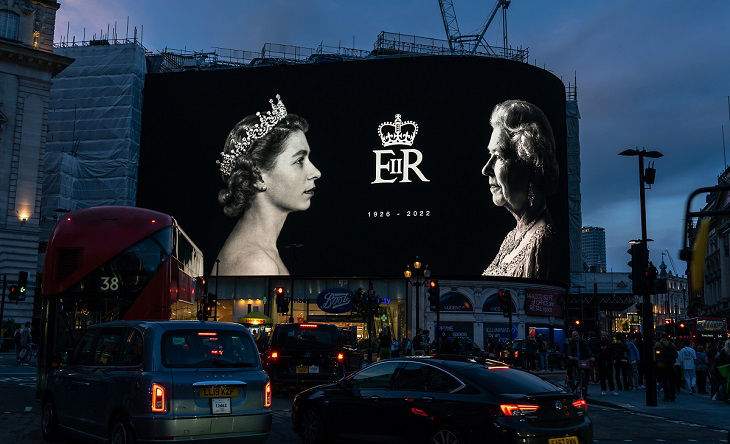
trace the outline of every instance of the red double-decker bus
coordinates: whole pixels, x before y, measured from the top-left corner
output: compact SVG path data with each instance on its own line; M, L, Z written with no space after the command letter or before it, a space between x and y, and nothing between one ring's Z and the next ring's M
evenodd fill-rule
M46 252L42 280L42 328L39 354L38 379L39 390L44 386L45 376L72 348L87 326L96 323L122 319L139 320L196 319L196 295L202 293L203 255L171 216L151 210L131 207L94 207L71 212L58 221L51 234Z

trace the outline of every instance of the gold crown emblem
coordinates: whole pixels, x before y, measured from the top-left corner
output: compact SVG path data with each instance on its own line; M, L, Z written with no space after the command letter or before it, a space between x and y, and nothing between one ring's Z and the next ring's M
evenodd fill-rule
M220 165L220 171L225 175L230 175L233 169L237 157L245 154L252 143L257 139L264 136L266 134L283 119L287 116L287 111L280 97L280 95L276 94L277 103L274 103L273 99L268 99L272 109L264 114L257 112L255 116L259 117L259 122L246 130L246 135L240 139L233 138L232 143L233 147L229 153L221 152L221 159L215 162Z
M402 121L401 114L396 114L394 122L383 122L378 127L378 133L384 147L392 145L405 145L412 146L413 143L418 131L418 125L413 121Z

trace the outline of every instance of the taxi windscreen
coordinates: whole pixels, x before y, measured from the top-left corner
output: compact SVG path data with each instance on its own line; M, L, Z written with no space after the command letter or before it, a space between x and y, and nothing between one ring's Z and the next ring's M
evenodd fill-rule
M252 339L246 333L228 330L181 330L166 333L163 337L163 361L166 367L171 368L231 367L256 367L259 363L258 351Z

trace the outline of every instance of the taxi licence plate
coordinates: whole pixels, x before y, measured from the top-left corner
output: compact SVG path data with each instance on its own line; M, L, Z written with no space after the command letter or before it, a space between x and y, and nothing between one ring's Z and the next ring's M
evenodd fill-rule
M548 444L579 444L579 439L575 436L567 436L569 437L556 438L552 438L548 440Z
M305 374L309 373L309 367L306 365L297 365L296 368L296 373L299 374Z
M205 386L200 388L199 397L204 398L234 397L238 396L238 388L234 387L226 386Z
M231 414L231 398L211 398L211 413L215 415L218 414Z

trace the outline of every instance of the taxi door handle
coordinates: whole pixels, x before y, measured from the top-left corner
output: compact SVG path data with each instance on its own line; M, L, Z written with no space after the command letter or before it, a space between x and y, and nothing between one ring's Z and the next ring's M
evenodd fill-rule
M431 397L424 397L420 399L424 400L422 401L429 402L430 402L434 399Z
M380 396L374 395L369 397L371 398L369 399L377 400L381 398Z
M72 384L76 385L85 386L87 387L91 385L91 383L86 381L82 381L74 380L73 379Z

